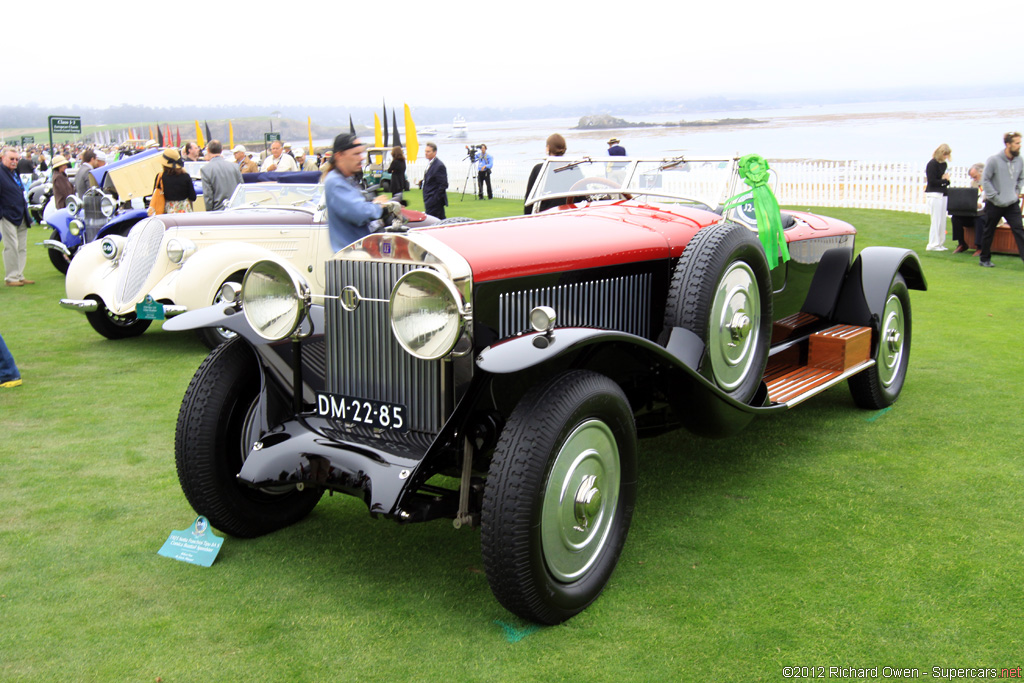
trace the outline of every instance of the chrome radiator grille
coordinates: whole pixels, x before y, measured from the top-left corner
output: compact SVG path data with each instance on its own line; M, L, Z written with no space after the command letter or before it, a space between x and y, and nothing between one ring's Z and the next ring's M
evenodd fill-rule
M119 264L119 278L115 288L114 302L119 307L125 303L137 303L142 290L159 254L165 228L164 224L159 219L149 219L141 222L129 232Z
M591 327L625 332L651 338L651 274L639 274L628 276L506 293L499 296L499 337L503 339L529 329L529 314L532 308L541 305L552 307L557 314L556 327Z
M97 192L92 192L86 194L82 201L83 206L82 210L83 214L86 234L85 241L88 242L93 241L99 231L109 220L102 213L100 207L103 195Z
M388 300L394 284L403 274L420 267L412 264L336 260L327 262L326 295L337 297L345 287L356 287L362 300L354 311L345 311L338 299L325 299L325 318L327 349L325 386L328 392L354 397L405 405L411 431L434 434L440 431L445 415L443 361L423 361L408 354L395 340L391 332ZM367 428L345 425L345 430L360 433ZM385 301L368 301L364 299L381 299Z

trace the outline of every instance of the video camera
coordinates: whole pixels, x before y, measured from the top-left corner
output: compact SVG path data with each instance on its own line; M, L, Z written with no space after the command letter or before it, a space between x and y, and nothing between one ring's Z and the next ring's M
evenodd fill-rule
M478 154L480 147L479 145L466 145L467 153L466 158L471 162L477 161Z

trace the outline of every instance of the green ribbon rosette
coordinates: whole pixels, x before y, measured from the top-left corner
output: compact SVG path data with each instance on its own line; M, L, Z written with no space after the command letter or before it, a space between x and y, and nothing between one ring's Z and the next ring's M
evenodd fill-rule
M744 203L748 198L752 198L754 206L759 239L764 248L770 269L774 269L778 265L780 257L783 262L789 260L790 256L783 229L780 210L776 199L768 184L769 176L769 167L765 159L758 155L751 154L741 157L738 166L738 174L751 189L726 200L725 210L731 209Z

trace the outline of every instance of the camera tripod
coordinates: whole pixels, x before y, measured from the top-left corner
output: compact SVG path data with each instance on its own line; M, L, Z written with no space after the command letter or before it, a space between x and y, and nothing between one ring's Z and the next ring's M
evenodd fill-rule
M478 179L474 172L474 168L476 161L476 153L471 149L464 158L470 161L467 171L467 175L465 179L462 194L460 200L464 200L465 193L471 176L474 178L474 196L478 199L480 198L478 184Z

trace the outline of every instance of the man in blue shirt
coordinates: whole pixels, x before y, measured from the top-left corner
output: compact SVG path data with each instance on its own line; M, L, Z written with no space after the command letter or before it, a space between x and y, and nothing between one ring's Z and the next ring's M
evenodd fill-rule
M608 152L609 156L627 156L626 151L620 144L620 142L618 138L613 137L607 141L609 146Z
M377 196L372 202L367 201L356 182L356 176L362 169L365 147L353 133L342 133L335 138L331 160L332 165L325 181L325 194L328 216L329 235L332 249L338 251L370 233L369 223L381 217L383 210L381 205L389 202L385 195Z
M493 157L487 153L487 146L484 144L480 144L480 152L478 156L478 198L483 200L483 187L486 182L488 199L493 199L493 195L491 183L491 171L493 167Z

